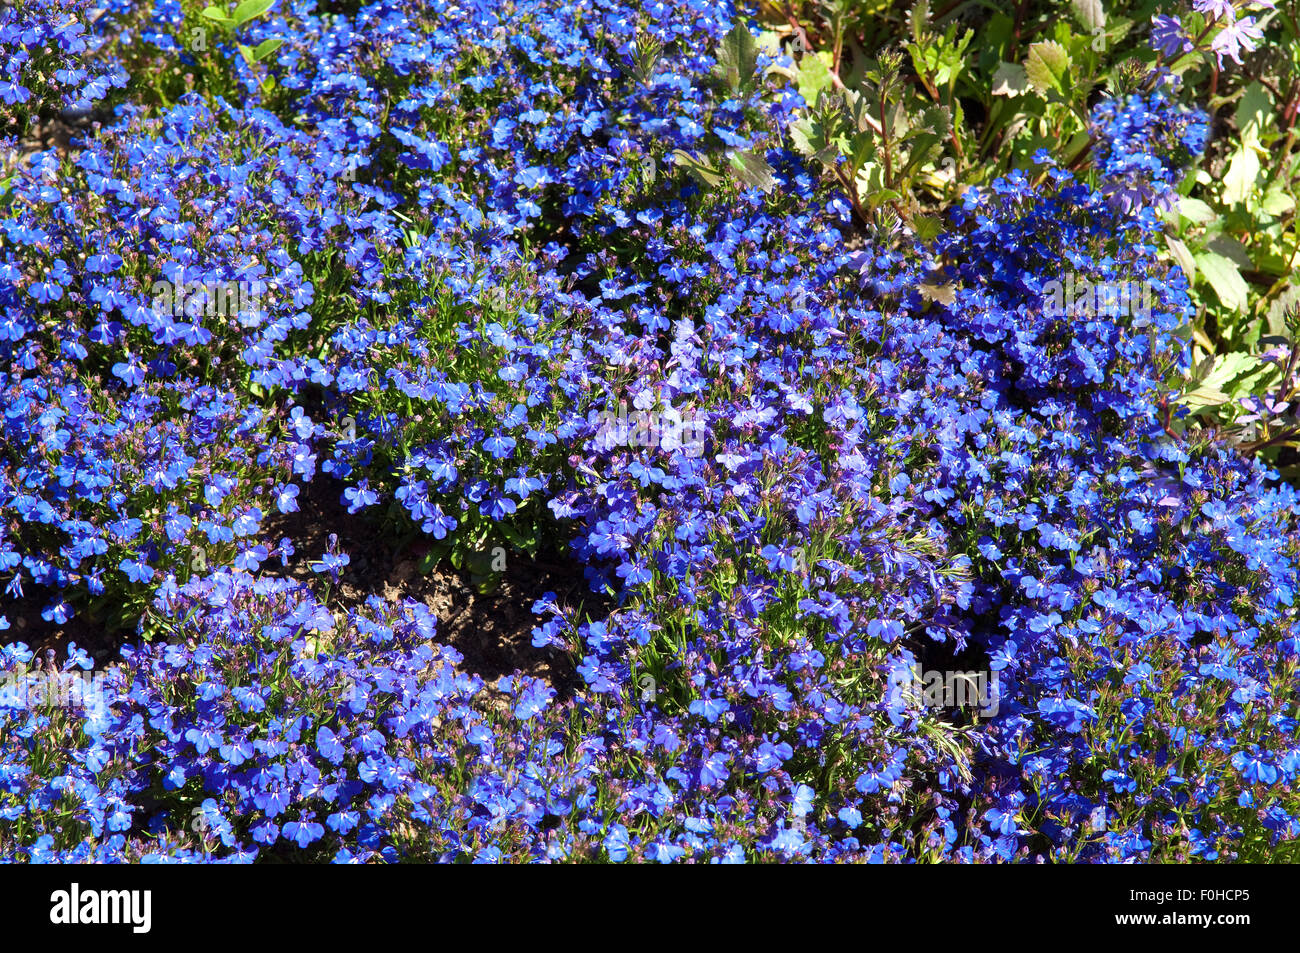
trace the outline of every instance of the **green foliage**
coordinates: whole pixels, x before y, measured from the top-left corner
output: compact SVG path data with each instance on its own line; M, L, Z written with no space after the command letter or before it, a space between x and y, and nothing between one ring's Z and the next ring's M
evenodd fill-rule
M1123 96L1142 88L1152 67L1166 68L1182 80L1181 99L1207 108L1213 118L1208 152L1180 185L1178 203L1166 212L1165 257L1187 275L1196 312L1187 330L1197 371L1191 379L1168 382L1191 417L1177 426L1225 429L1241 434L1241 446L1289 469L1297 444L1277 425L1265 436L1254 435L1250 398L1275 395L1281 373L1269 349L1288 351L1296 338L1287 317L1300 303L1296 211L1300 166L1296 124L1300 108L1300 3L1290 0L1271 11L1251 7L1265 38L1240 66L1203 52L1222 26L1181 5L1064 0L1002 6L977 2L896 4L809 1L760 7L770 32L760 40L773 55L785 51L794 62L771 70L790 79L806 103L791 143L840 187L863 225L882 226L901 219L923 238L933 233L944 209L968 186L985 184L1015 168L1028 169L1035 151L1046 148L1063 167L1088 175L1093 155L1089 113L1102 96ZM1203 41L1197 50L1167 59L1148 43L1154 14L1179 15L1187 34Z

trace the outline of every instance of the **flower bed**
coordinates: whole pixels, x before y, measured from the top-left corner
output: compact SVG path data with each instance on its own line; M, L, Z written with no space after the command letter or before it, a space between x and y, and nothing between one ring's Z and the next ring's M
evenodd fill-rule
M1207 139L1206 115L1181 104L1170 76L1096 106L1088 175L1039 150L1031 164L964 191L933 236L864 226L861 207L791 139L808 106L724 3L526 0L500 10L453 2L281 3L231 29L184 3L23 4L0 20L0 47L99 8L93 31L58 29L72 73L30 97L114 110L65 152L41 151L16 166L3 203L0 498L0 670L12 691L0 715L0 856L22 861L579 861L1205 860L1283 856L1297 836L1297 496L1289 484L1209 430L1180 427L1167 382L1192 368L1184 329L1195 313L1187 276L1162 255L1160 210ZM564 562L583 577L584 598L536 593L531 646L571 660L574 684L474 674L429 605L408 597L348 597L339 577L370 540L334 533L323 552L279 532L309 486L326 484L373 535L488 586L506 563ZM1045 287L1066 280L1100 287L1144 283L1146 308L1045 308ZM79 706L16 693L52 670L105 672ZM979 672L978 692L927 703L914 689L927 673Z

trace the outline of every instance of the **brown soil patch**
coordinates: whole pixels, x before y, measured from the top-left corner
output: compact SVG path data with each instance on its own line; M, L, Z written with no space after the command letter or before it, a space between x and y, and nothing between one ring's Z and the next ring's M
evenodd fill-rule
M265 521L261 538L270 547L287 535L296 551L283 568L275 555L262 564L262 572L302 580L322 593L329 577L315 574L310 567L327 549L330 534L337 534L339 551L349 553L350 561L329 593L331 605L342 610L363 604L372 594L393 602L409 598L426 604L438 618L436 641L454 646L464 657L463 668L490 682L516 671L545 680L566 698L581 684L570 657L554 649L532 646L532 630L540 620L531 612L534 601L553 591L560 606L601 618L609 609L608 599L591 592L579 565L556 554L532 560L523 553L510 552L490 591L483 591L468 571L457 571L445 562L423 573L420 566L430 541L413 526L404 540L363 511L350 515L341 500L343 484L322 474L300 490L298 512L284 515L275 510ZM119 648L135 638L134 628L109 629L106 620L94 618L84 609L61 625L41 619L41 610L51 599L49 590L31 585L23 599L0 607L12 626L0 635L0 644L22 641L41 656L52 649L61 663L70 641L86 649L99 666L115 659Z
M419 567L432 541L413 526L404 539L390 530L385 533L366 511L350 515L341 499L343 483L321 475L300 490L297 513L283 515L276 512L265 521L263 538L273 544L286 535L293 543L296 552L284 569L274 557L263 569L320 585L324 578L309 568L327 550L330 534L337 534L339 551L349 553L350 563L341 570L338 585L332 586L331 601L345 608L362 604L370 594L395 602L409 597L428 606L439 619L436 641L452 645L464 656L463 668L489 681L517 671L548 681L564 697L579 685L572 661L564 653L532 646L532 630L539 621L532 611L533 604L547 592L554 592L560 606L600 616L608 610L608 600L590 591L580 565L554 553L533 560L521 552L507 552L503 569L484 592L468 571L453 569L445 560L425 573Z

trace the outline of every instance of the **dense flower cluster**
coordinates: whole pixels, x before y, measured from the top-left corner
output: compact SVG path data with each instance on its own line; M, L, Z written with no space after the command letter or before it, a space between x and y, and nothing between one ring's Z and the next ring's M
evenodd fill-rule
M1174 192L1190 159L1203 151L1207 141L1209 117L1204 111L1189 109L1177 102L1170 83L1148 92L1135 92L1124 98L1103 100L1094 111L1092 118L1099 167L1108 181L1108 190L1127 211L1138 205L1152 204L1165 209L1174 201Z
M143 637L108 668L107 697L85 708L0 711L0 853L28 860L247 860L266 855L340 860L1113 860L1223 857L1297 836L1296 495L1256 465L1174 428L1165 383L1185 367L1186 278L1157 260L1155 207L1206 140L1205 116L1179 108L1165 87L1097 107L1097 188L1041 160L965 196L937 241L895 248L853 242L850 207L791 151L787 129L802 100L776 76L735 87L714 69L734 12L728 3L524 0L510 6L382 0L349 15L284 2L247 37L286 40L262 63L222 44L194 53L179 4L121 11L121 57L184 56L239 91L240 103L187 91L171 106L127 106L68 160L37 153L20 172L3 220L0 355L5 412L0 470L0 566L9 599L40 591L48 620L124 608ZM313 585L276 575L295 544L265 529L318 480L331 481L351 512L382 511L447 544L516 546L541 534L562 543L610 607L594 617L540 598L533 644L572 658L579 684L571 694L519 675L485 685L440 638L432 612L413 600L343 604L330 590L349 540L316 557ZM995 714L920 708L888 690L898 671L987 668L1000 682ZM1043 287L1068 273L1095 282L1149 281L1155 307L1143 316L1047 313ZM703 456L670 438L616 439L601 422L620 407L703 421ZM17 642L0 651L7 676L54 667ZM769 170L763 187L729 172L742 154ZM249 288L233 307L219 293L231 281ZM75 646L62 669L91 665ZM723 171L705 188L698 167Z
M0 58L5 64L6 77L0 84L0 129L19 127L43 109L66 110L85 114L113 88L125 85L126 76L118 66L95 59L94 54L104 42L103 35L95 32L94 21L122 4L98 0L19 0L0 9Z

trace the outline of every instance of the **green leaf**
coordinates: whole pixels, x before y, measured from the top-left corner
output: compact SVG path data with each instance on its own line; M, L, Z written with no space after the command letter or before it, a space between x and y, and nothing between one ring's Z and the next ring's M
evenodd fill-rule
M927 32L929 17L930 13L928 0L920 0L914 6L910 14L910 25L912 37L915 43L920 43Z
M1205 243L1204 250L1218 254L1226 258L1240 269L1245 270L1251 270L1255 265L1250 253L1239 239L1227 234L1222 234L1213 237Z
M763 30L758 35L756 42L760 51L774 57L782 56L782 47L781 45L782 35L772 30Z
M715 72L725 80L734 91L749 89L753 82L759 56L757 43L748 28L742 20L737 20L730 31L724 38L718 52Z
M1255 181L1261 170L1260 160L1250 141L1243 141L1232 157L1222 180L1224 201L1231 206L1245 201L1252 191Z
M1272 216L1277 217L1284 215L1295 207L1295 201L1280 187L1275 185L1266 192L1261 201L1261 207L1263 211Z
M746 186L760 189L763 193L770 191L776 184L771 167L760 149L741 152L735 152L729 158L729 163Z
M1288 313L1300 307L1300 288L1291 287L1282 292L1270 305L1266 320L1267 328L1270 333L1276 335L1288 334Z
M870 208L875 208L887 202L895 202L900 200L902 196L897 191L885 188L873 191L864 197L864 203Z
M236 6L232 16L236 26L241 26L251 20L266 13L273 4L275 0L244 0Z
M1080 130L1065 146L1060 155L1060 161L1067 165L1075 160L1091 142L1087 131Z
M1168 247L1175 260L1188 278L1189 282L1195 279L1196 265L1192 255L1186 245L1180 240L1169 235L1165 235L1165 240Z
M1236 265L1223 256L1213 252L1202 252L1193 255L1198 270L1208 281L1223 307L1243 313L1247 305L1249 290Z
M209 6L202 11L200 15L203 17L216 22L225 29L232 29L235 25L235 21L229 17L224 9L214 6Z
M1216 214L1210 206L1201 200L1185 197L1181 197L1178 203L1178 211L1182 218L1196 224L1206 224L1215 220Z
M708 187L719 187L724 180L720 172L707 163L697 159L683 150L679 149L673 151L672 156L692 174Z
M1249 135L1252 128L1256 135L1263 130L1268 118L1275 111L1271 94L1262 84L1257 81L1247 85L1238 103L1234 116L1235 122L1243 137Z
M822 89L828 88L833 82L829 67L832 61L832 55L828 52L823 51L813 55L805 55L799 64L798 75L798 91L808 105L816 104L818 95Z
M265 39L256 47L253 54L254 61L261 61L274 52L284 43L283 39L276 37Z
M1216 355L1201 364L1193 378L1195 385L1182 395L1180 401L1194 410L1222 405L1254 392L1256 384L1268 373L1272 366L1256 357L1237 351Z
M942 230L943 222L938 216L917 215L912 220L911 224L917 239L923 242L929 242L937 238Z
M497 524L497 528L505 538L509 542L518 549L525 549L533 545L534 540L530 537L525 537L515 528L507 523L504 522Z
M1088 33L1092 34L1097 30L1106 26L1106 16L1100 0L1071 0L1071 4L1075 17Z
M1068 79L1070 64L1069 54L1061 44L1054 41L1041 41L1031 45L1024 64L1028 81L1034 89L1041 93L1053 91L1063 95L1069 84Z
M1250 390L1250 384L1270 370L1272 365L1252 355L1236 351L1219 355L1212 372L1204 379L1204 385L1216 389L1233 396L1247 396Z
M941 139L948 135L952 127L951 122L951 116L948 109L942 106L936 106L926 109L922 116L922 128Z
M805 120L798 120L790 126L791 139L797 151L807 157L813 156L820 147L813 144L813 138L816 133L812 123Z
M1001 62L994 74L992 89L993 95L1004 96L1018 96L1028 91L1030 87L1029 80L1024 66L1017 63Z

